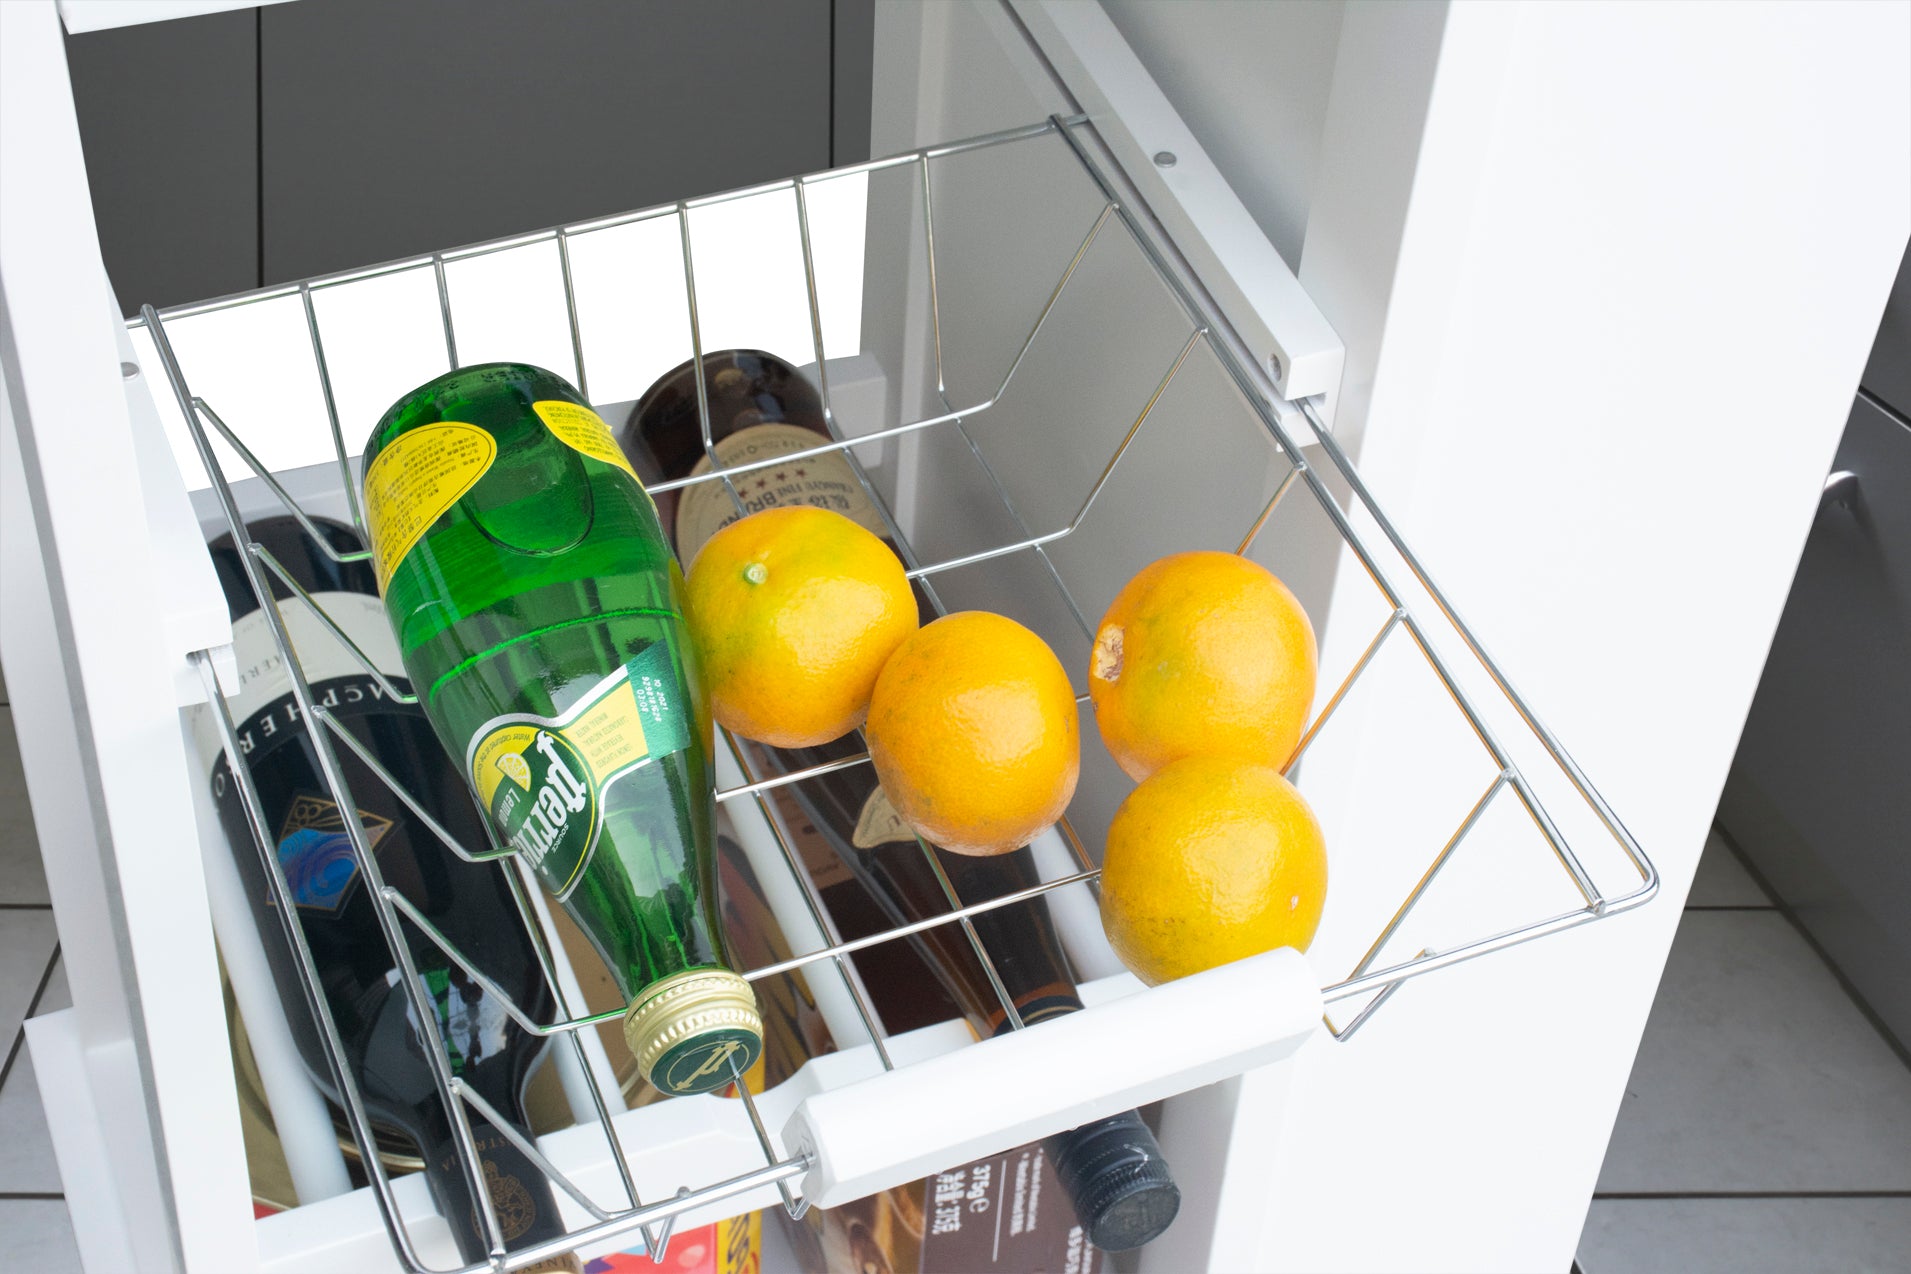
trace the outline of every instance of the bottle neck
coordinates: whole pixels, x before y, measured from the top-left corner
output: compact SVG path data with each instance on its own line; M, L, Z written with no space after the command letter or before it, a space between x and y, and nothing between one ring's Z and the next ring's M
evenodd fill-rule
M1044 1139L1046 1154L1090 1241L1103 1250L1120 1251L1142 1246L1165 1231L1177 1215L1182 1197L1157 1141L1137 1111L1127 1111Z
M931 963L981 1033L992 1036L1014 1028L994 983L997 978L1025 1026L1082 1008L1072 974L1044 903L1033 900L974 915L967 928L951 923L924 932L919 938L934 956ZM987 901L1035 882L1032 857L1026 848L987 860L967 859L935 849L932 865L921 844L911 840L856 851L859 869L851 868L876 894L896 923L910 923L946 914L952 907ZM975 946L988 958L986 968ZM942 886L946 878L955 898Z
M837 857L892 925L907 924L947 914L951 903L935 870L914 838L855 844L851 830L869 820L858 817L875 790L873 773L864 767L775 790L772 808L787 828L815 827L812 837L827 843L822 852ZM1081 1007L1073 979L1045 905L1032 901L978 914L970 925L1025 1026ZM979 1034L990 1036L1014 1027L964 928L948 923L925 931L910 939ZM1037 880L1031 852L1026 849L984 860L932 851L961 904L981 902L1027 886ZM761 751L770 764L756 767L767 773L813 763L811 756Z
M482 1178L505 1246L513 1251L566 1233L551 1185L539 1169L497 1128L473 1114L470 1124ZM480 1209L472 1194L459 1156L456 1133L438 1120L437 1141L425 1153L425 1174L464 1261L484 1260L489 1246ZM538 1271L565 1271L574 1274L583 1268L575 1256L567 1254L527 1268Z
M1059 981L1031 989L1012 987L998 960L997 967L1024 1027L1082 1009L1082 1003L1071 984ZM984 987L990 994L985 1002L986 1010L984 1017L991 1024L990 1035L1007 1034L1014 1026L991 987ZM985 940L984 949L990 951L993 960L993 951Z

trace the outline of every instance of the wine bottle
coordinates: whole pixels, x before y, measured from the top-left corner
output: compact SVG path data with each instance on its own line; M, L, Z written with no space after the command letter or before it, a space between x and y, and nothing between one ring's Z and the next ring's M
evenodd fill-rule
M440 1101L398 962L385 941L343 822L291 693L290 676L230 536L221 536L210 549L231 612L240 689L229 701L244 762L260 797L304 937L366 1106L377 1125L418 1145L429 1185L465 1260L482 1260L490 1247L455 1148L452 1119ZM396 889L533 1017L547 1018L553 1004L533 947L499 869L460 860L348 748L335 749L384 880ZM269 580L314 696L447 829L471 845L483 845L483 831L465 785L418 709L398 702L280 581ZM502 1006L428 940L408 932L410 954L432 1002L451 1071L524 1133L524 1087L546 1041L512 1024ZM230 841L299 1053L316 1082L337 1102L317 1025L306 1008L295 955L284 934L234 775L214 724L204 713L196 726L221 822ZM252 522L247 530L401 690L403 673L367 565L333 561L290 516ZM468 1111L491 1202L507 1244L518 1248L565 1232L547 1180L496 1127ZM348 527L322 520L317 525L338 553L362 547ZM568 1256L533 1268L577 1270Z
M724 469L757 464L731 479L737 499L718 481L665 492L658 507L685 562L720 528L757 509L793 503L830 507L887 539L888 528L844 454L796 455L830 438L817 390L785 361L763 351L733 350L703 355L704 399L709 411L712 450ZM898 925L946 914L951 906L931 854L963 906L983 902L1039 883L1031 849L984 859L953 854L921 844L890 809L870 765L849 768L773 790L771 805L787 836L819 835ZM1152 1135L1139 1116L1131 1111L1051 1137L1048 1154L1094 1245L1111 1251L1141 1246L1165 1230L1179 1208L1179 1191ZM1045 900L1035 899L979 914L970 923L1025 1026L1082 1007ZM694 360L661 377L635 405L618 441L646 483L710 472L703 444ZM951 922L911 937L974 1026L986 1037L1014 1026L962 927ZM854 734L818 748L785 750L750 744L751 763L759 776L789 773L855 755L863 746ZM918 583L917 604L932 617L937 607Z
M624 1034L647 1081L668 1095L710 1091L749 1069L761 1051L761 1022L750 986L729 967L715 910L712 724L681 615L682 576L650 502L604 424L561 377L531 366L500 363L455 370L413 391L384 414L365 449L365 508L387 616L425 712L465 771L502 841L520 853L593 943L627 1000Z
M1095 1249L1068 1203L1044 1144L1038 1142L1012 1149L828 1209L811 1208L802 1219L792 1219L782 1208L771 1209L803 1274L850 1270L871 1274L1023 1274L1043 1270L1070 1270L1083 1274L1108 1270L1108 1259ZM767 1091L789 1079L809 1060L837 1048L827 1017L811 996L799 970L758 987L764 1003L765 1045L763 1073L751 1076L751 1092ZM724 907L739 949L756 968L789 960L790 949L742 842L720 835L719 867ZM847 878L828 889L833 903L857 896L858 882ZM883 951L883 963L918 965L915 951ZM742 840L751 834L737 826Z

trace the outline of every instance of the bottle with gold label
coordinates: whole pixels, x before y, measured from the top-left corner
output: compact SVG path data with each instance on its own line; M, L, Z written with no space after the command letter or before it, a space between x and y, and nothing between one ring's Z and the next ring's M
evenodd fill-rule
M604 424L566 381L549 372L519 363L457 369L415 390L387 411L364 450L365 511L386 612L421 704L448 750L459 760L502 842L520 854L588 936L626 997L625 1035L648 1081L667 1094L708 1092L749 1068L761 1051L761 1022L751 989L727 961L715 909L712 726L681 615L682 577L652 505Z
M706 482L667 493L660 502L679 554L690 562L708 539L739 516L777 505L804 504L833 509L885 538L889 528L843 453L800 454L831 441L818 389L786 361L761 350L725 350L703 354L700 406L695 362L684 363L657 381L635 405L619 437L626 454L650 482L709 472L700 421L707 406L715 458L730 470L743 513L721 483ZM901 926L948 913L944 881L962 904L982 903L1040 882L1031 849L990 857L967 857L921 843L890 806L870 766L852 766L771 791L768 810L806 861L834 856L862 886L890 925ZM1180 1191L1152 1133L1136 1113L1126 1112L1048 1138L1047 1157L1094 1245L1110 1250L1137 1248L1163 1233L1179 1211ZM969 926L1025 1026L1081 1009L1074 978L1044 900L1032 899L976 915ZM910 939L978 1032L988 1037L1013 1027L966 930L944 923ZM864 749L855 733L819 747L788 750L746 743L753 772L766 777L844 761ZM925 617L938 614L934 599L916 583L916 599Z

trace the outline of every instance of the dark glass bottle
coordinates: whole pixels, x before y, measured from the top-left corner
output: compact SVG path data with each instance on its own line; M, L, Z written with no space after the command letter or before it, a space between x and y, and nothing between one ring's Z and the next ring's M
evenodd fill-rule
M230 704L239 740L293 895L298 920L367 1107L382 1130L417 1144L428 1182L465 1261L487 1255L480 1217L456 1154L452 1123L437 1094L397 962L386 945L345 829L291 695L290 678L228 535L210 548L231 611L241 688ZM553 1003L501 870L457 859L349 749L334 745L383 876L535 1019L548 1018ZM469 791L418 708L397 703L277 579L270 580L314 696L464 845L486 844ZM546 1042L512 1024L501 1006L425 938L413 934L409 950L433 1002L452 1071L524 1133L524 1086ZM198 727L221 822L232 847L298 1050L319 1086L337 1101L316 1023L306 1010L294 952L286 942L229 762L209 720ZM247 530L358 644L396 686L406 688L369 565L333 562L290 517L254 521ZM490 1197L507 1244L516 1249L565 1231L547 1180L496 1128L470 1113ZM335 550L354 552L362 545L347 526L318 521ZM576 1260L567 1256L533 1268L576 1271Z
M1065 1193L1042 1143L1011 1148L832 1208L814 1208L795 1221L781 1209L770 1209L804 1274L856 1271L860 1274L908 1274L915 1272L1073 1270L1080 1274L1106 1274L1109 1258L1094 1247L1071 1207L1038 1206ZM768 1091L792 1076L808 1061L838 1046L799 971L757 986L764 1007L765 1045L762 1074L751 1076L752 1092ZM738 952L755 968L784 962L792 955L742 844L721 835L719 866L724 910ZM952 1009L913 950L884 944L864 970L906 968L897 981L909 987L910 1003L894 1004L878 983L869 987L881 1012L930 1013L922 1000L939 1001L944 1011L922 1018L922 1024L945 1021ZM865 893L854 879L837 879L823 890L840 923L845 902L859 912ZM1020 1223L995 1228L990 1217L1015 1212L1015 1199L1027 1201ZM819 876L836 874L834 860L823 859Z
M774 790L772 804L779 822L791 838L820 837L897 925L948 913L950 903L923 847L887 807L873 769L865 764ZM1045 1147L1093 1243L1110 1251L1141 1246L1165 1230L1179 1208L1179 1193L1152 1133L1131 1111L1057 1135ZM830 439L818 392L787 362L763 351L731 350L703 355L713 449L725 469L789 456ZM756 468L733 479L744 514L721 482L702 483L660 496L658 510L680 556L688 563L711 535L740 516L779 504L811 504L841 512L887 540L888 528L844 455L829 453ZM1045 902L1038 899L979 914L971 923L1025 1025L1083 1007ZM646 484L710 471L703 444L693 361L666 374L639 399L618 440ZM1013 1026L962 927L947 923L911 937L978 1032L989 1036ZM1039 883L1032 851L1024 846L1008 855L978 858L931 849L963 906L985 901ZM788 751L750 744L751 764L759 777L802 769L860 753L863 741L855 733L820 747ZM927 618L936 615L935 604L917 584L916 600Z

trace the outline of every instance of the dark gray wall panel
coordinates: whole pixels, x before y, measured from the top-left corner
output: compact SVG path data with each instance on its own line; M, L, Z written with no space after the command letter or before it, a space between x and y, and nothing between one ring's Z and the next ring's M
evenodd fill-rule
M66 49L104 261L123 308L130 314L143 302L166 305L252 288L259 284L257 151L257 14L249 9L67 37Z
M831 165L860 163L870 157L871 110L873 77L875 0L831 0L834 11L834 39L832 51L832 91L833 139Z
M312 0L262 9L265 281L277 282L780 177L828 165L831 130L829 63L832 17L830 1L644 0Z

